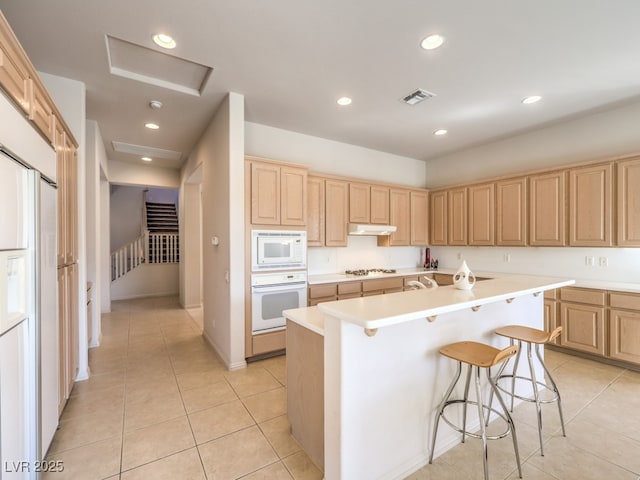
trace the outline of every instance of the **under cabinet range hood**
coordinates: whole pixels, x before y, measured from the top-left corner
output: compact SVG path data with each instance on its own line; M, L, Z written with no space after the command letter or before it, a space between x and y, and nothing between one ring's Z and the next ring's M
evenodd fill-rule
M374 236L389 235L397 230L396 226L385 225L367 224L360 224L350 223L348 226L348 235L365 235Z

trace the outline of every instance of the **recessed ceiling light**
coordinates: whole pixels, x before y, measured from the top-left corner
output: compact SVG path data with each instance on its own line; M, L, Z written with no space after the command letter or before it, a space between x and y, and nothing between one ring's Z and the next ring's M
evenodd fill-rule
M532 95L534 96L529 96L524 98L522 101L523 104L532 104L537 102L541 100L542 97L538 95Z
M439 136L445 135L449 132L445 129L438 129L433 132L434 135Z
M342 106L346 106L351 104L352 103L352 99L348 97L344 96L346 97L340 97L337 101L338 104Z
M168 49L172 49L176 47L176 41L170 36L166 34L160 33L152 36L154 43L161 47Z
M159 125L158 125L154 123L147 123L146 122L145 127L149 129L156 130L160 128Z
M423 39L421 43L421 47L426 50L430 50L435 49L441 46L444 42L444 37L438 34L432 34Z
M142 160L146 162L151 162L152 160L152 158L144 156L145 157L141 157L141 161Z
M163 103L161 101L155 100L153 100L149 102L149 104L150 108L155 109L160 109L163 107Z

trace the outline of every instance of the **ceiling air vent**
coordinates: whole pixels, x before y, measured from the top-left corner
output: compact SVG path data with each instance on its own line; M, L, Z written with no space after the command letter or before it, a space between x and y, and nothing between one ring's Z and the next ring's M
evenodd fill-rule
M409 105L414 105L423 101L423 100L431 98L437 95L424 89L418 89L413 92L402 98L402 101Z

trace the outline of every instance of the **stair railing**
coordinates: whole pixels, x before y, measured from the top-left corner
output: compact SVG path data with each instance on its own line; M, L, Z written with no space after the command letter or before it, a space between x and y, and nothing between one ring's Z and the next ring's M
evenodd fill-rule
M111 255L111 274L112 282L120 278L133 269L145 262L145 236L143 235L114 251Z
M149 250L148 257L148 264L158 264L179 263L179 233L153 233L147 232L148 236L148 240L147 242Z

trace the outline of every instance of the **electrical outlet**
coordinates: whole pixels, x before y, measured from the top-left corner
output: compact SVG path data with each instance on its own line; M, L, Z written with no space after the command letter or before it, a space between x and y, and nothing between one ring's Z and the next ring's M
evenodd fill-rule
M504 254L504 258L503 256L504 262L509 263L510 263L511 259L511 255L509 254Z
M459 251L457 254L457 258L458 260L462 259L462 255Z
M594 266L595 264L595 257L591 256L586 256L585 259L585 264L588 266Z
M599 257L599 266L602 267L607 267L608 265L608 257Z

